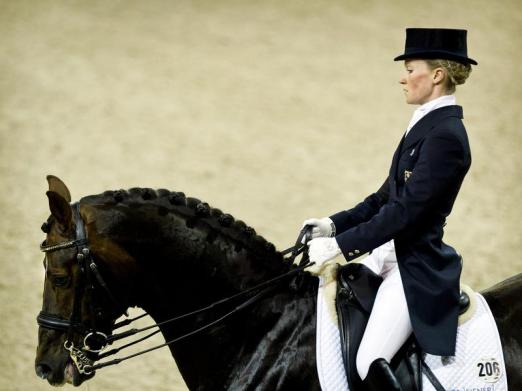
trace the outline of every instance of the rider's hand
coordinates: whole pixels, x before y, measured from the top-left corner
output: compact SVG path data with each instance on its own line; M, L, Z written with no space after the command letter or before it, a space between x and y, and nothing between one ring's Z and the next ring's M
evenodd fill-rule
M308 242L309 250L309 255L310 261L316 264L314 268L321 269L338 255L342 253L335 238L317 238Z
M312 227L311 236L312 239L323 237L330 237L335 236L335 226L332 220L328 217L324 217L319 219L317 218L312 218L308 219L303 222L303 227L307 225Z

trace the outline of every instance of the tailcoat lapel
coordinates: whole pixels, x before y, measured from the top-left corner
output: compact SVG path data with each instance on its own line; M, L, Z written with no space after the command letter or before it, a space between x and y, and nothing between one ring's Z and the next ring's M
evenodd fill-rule
M391 178L396 179L397 177L397 168L399 159L402 153L403 145L405 140L405 136L402 136L398 146L393 156L392 162L389 174Z
M411 128L406 137L403 136L395 152L393 157L389 175L395 180L397 180L397 167L402 154L425 137L433 127L446 117L457 117L463 119L462 106L453 105L451 106L445 106L431 111L422 118Z

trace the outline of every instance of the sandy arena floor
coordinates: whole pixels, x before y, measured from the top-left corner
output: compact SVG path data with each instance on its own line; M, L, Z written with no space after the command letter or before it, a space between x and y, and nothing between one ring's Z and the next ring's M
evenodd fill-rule
M522 91L520 79L522 7L518 1L345 1L103 1L0 1L0 177L2 189L0 197L0 303L3 314L0 324L0 390L49 390L49 386L34 374L34 358L37 340L36 314L40 311L43 277L40 224L48 217L45 174L56 174L67 183L75 199L105 190L140 186L184 191L242 219L281 249L291 244L304 218L327 215L351 206L376 189L385 178L393 151L415 108L405 104L398 81L404 67L391 59L403 51L405 27L456 27L469 29L469 54L480 63L456 97L463 107L474 160L447 226L445 240L456 247L464 256L463 280L479 290L521 271L521 155ZM82 387L88 390L186 390L167 349L103 371Z

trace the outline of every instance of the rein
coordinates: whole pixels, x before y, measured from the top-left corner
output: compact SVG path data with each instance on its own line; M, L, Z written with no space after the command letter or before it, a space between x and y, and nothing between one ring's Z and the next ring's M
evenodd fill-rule
M291 255L284 260L292 264L298 255L303 254L300 263L296 268L261 283L255 286L201 308L139 329L135 328L116 334L109 335L97 330L93 300L91 298L91 325L87 328L81 321L80 317L81 298L86 285L93 293L94 289L94 279L104 291L117 309L122 309L125 315L129 316L124 308L119 304L102 277L89 249L83 220L80 214L80 203L75 203L73 207L76 230L76 239L51 245L41 244L40 249L46 253L72 248L76 248L77 252L76 256L80 272L79 279L76 284L72 311L69 320L41 311L37 317L37 322L39 326L68 333L64 345L80 374L90 375L97 369L118 364L129 359L161 348L172 344L192 336L220 323L258 301L276 288L278 283L289 277L302 272L314 263L309 262L306 243L310 240L310 227L306 226L301 230L294 246L282 251L282 256ZM118 353L122 350L145 340L160 332L158 329L141 338L115 349L99 354L109 344L145 331L208 311L237 299L251 295L254 294L229 312L214 320L192 331L164 343L127 356L96 364L93 362ZM113 325L111 332L129 324L149 314L145 313L132 319L128 318ZM83 347L79 348L74 346L72 338L75 331L83 337ZM98 354L95 361L89 357L89 353Z

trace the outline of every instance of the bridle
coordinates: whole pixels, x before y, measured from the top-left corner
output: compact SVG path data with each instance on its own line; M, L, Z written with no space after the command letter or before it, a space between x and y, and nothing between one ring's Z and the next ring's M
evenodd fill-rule
M133 318L128 318L113 325L108 333L101 332L95 318L103 314L102 309L96 307L94 296L95 285L101 287L117 311L128 317L125 307L121 306L112 293L102 276L90 250L83 220L80 213L80 202L72 204L73 216L76 227L76 239L49 245L44 241L40 246L40 250L45 253L75 248L79 272L74 291L73 306L68 320L56 315L41 311L37 317L37 322L39 326L44 328L67 333L64 346L80 374L91 375L98 369L113 365L148 352L167 346L205 330L217 324L258 301L276 288L277 284L292 276L300 274L313 263L309 262L306 243L310 238L310 227L306 226L302 229L294 246L282 251L283 256L290 255L284 260L292 264L298 255L302 254L302 258L298 266L289 271L229 297L217 301L207 306L179 316L138 329L134 328L113 335L114 330L130 324L149 314L145 313ZM193 316L210 310L243 297L247 298L226 314L190 332L157 346L120 358L96 364L94 362L115 354L126 348L143 341L160 332L160 326ZM147 335L120 347L101 353L106 347L114 342L154 328L159 328ZM91 293L89 325L84 324L81 320L81 300L87 287ZM75 346L73 342L74 333L82 336L83 346Z
M44 241L40 246L42 252L47 253L76 248L76 258L79 270L78 278L75 285L72 311L68 320L42 310L37 317L38 325L45 328L68 333L64 346L70 353L71 358L81 373L89 374L87 366L93 364L88 355L96 354L102 351L109 342L110 337L99 329L97 319L102 313L101 307L96 305L94 292L95 282L104 290L106 295L111 301L114 307L127 315L125 309L119 304L102 277L88 246L84 223L80 214L80 203L72 204L73 215L76 227L76 239L49 245ZM91 294L90 301L90 325L84 324L81 319L81 300L87 288ZM79 349L75 347L72 341L74 334L80 334L83 338L83 347Z

